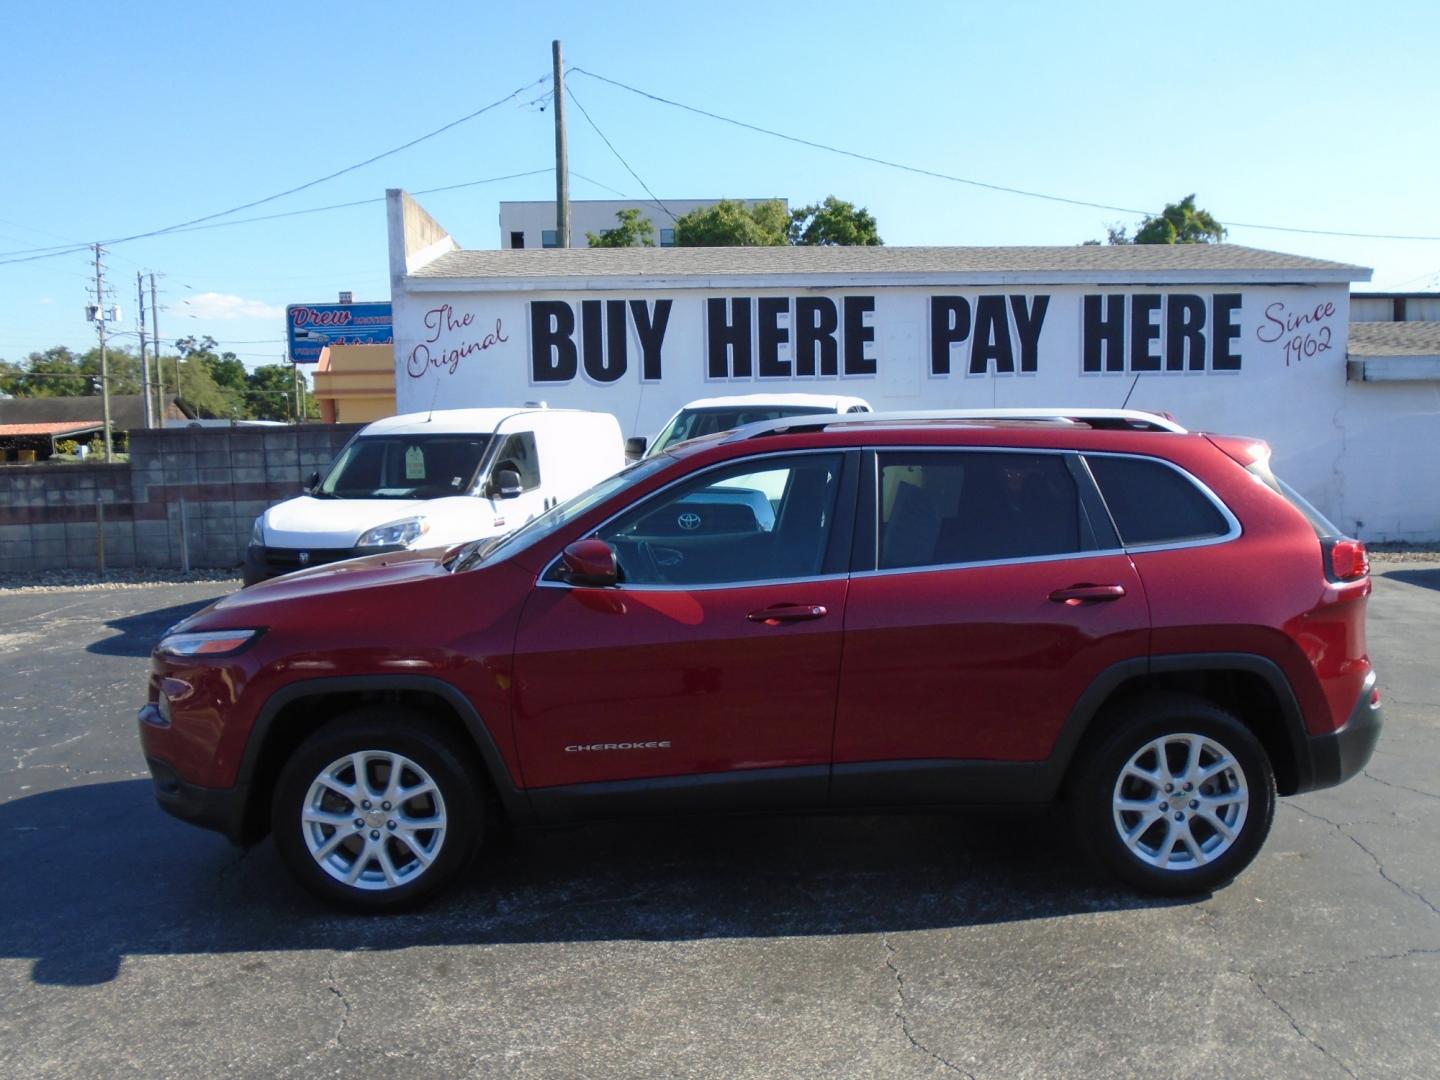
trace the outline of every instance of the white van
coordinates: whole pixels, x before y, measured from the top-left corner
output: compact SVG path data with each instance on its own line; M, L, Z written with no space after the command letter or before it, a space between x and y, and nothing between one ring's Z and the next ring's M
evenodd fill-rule
M616 419L608 413L528 407L443 410L384 418L365 427L343 448L323 479L316 473L306 493L272 507L256 519L242 574L246 585L295 570L361 556L405 549L442 547L507 532L624 467L622 432Z
M625 443L626 458L633 460L660 453L675 443L739 427L749 423L800 415L867 412L873 411L867 401L857 397L797 393L748 394L744 395L701 399L687 403L672 417L648 446L645 437L633 437Z

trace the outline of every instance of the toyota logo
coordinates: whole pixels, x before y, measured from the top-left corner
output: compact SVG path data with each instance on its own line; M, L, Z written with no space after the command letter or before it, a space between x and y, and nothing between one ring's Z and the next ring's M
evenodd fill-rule
M680 528L688 531L692 531L699 528L702 520L700 514L693 512L685 512L678 515L677 522Z
M310 560L310 553L307 551L300 551L298 554L298 561L302 566L307 565Z

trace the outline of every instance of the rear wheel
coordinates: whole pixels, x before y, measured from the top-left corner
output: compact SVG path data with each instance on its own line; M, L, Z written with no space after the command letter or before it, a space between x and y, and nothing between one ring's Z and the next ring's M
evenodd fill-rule
M301 884L321 898L367 912L397 910L423 903L445 887L470 863L482 834L482 780L465 747L423 714L409 709L374 706L339 717L303 743L282 770L272 801L272 828L281 856Z
M1253 860L1268 833L1273 816L1275 797L1273 770L1264 749L1250 730L1231 714L1201 699L1168 694L1134 701L1118 719L1112 731L1081 764L1071 792L1083 844L1099 863L1136 889L1168 896L1206 892L1231 880Z

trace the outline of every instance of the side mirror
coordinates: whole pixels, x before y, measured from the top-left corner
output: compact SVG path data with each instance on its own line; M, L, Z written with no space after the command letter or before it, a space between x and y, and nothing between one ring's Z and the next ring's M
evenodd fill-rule
M501 468L494 471L491 478L489 489L492 496L502 499L514 498L523 494L523 486L519 473L513 469Z
M308 492L314 492L319 486L321 482L321 474L317 471L311 473L305 485L304 490Z
M566 582L581 587L601 588L613 586L618 583L618 564L615 551L608 543L597 538L587 538L572 543L564 549L562 556Z
M624 449L625 457L627 462L639 461L644 456L648 446L648 439L643 436L633 436L625 440Z

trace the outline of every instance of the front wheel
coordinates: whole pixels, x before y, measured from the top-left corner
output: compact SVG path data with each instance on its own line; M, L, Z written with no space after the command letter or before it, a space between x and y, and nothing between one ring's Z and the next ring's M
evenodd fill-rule
M421 713L399 708L375 707L358 710L331 722L302 744L282 770L272 801L272 830L282 858L300 883L321 898L363 911L378 912L413 907L434 896L467 867L479 842L483 815L482 781L463 746Z
M1275 803L1275 782L1269 758L1252 732L1233 715L1203 700L1176 695L1145 698L1133 703L1118 719L1113 730L1081 764L1071 792L1083 844L1097 861L1126 883L1142 891L1165 895L1204 893L1230 881L1254 859L1270 829Z

